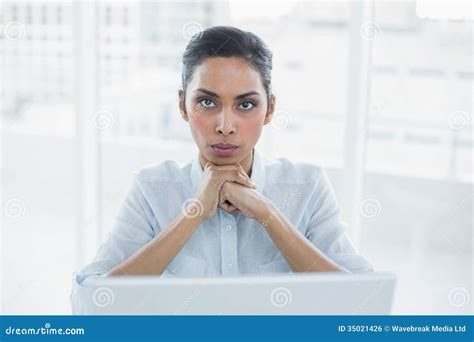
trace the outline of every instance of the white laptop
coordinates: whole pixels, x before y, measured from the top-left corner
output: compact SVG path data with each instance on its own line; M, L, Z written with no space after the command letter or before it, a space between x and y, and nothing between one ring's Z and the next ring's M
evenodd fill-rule
M383 315L390 314L394 294L396 278L394 274L373 272L352 274L346 273L301 273L297 274L243 277L197 278L162 278L154 276L136 276L97 278L90 283L90 303L85 303L86 314L104 315Z

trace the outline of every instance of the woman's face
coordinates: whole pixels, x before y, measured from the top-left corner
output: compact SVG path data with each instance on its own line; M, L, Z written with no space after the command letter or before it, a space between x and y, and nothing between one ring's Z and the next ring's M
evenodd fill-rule
M275 97L269 103L260 73L254 69L243 59L235 57L227 58L219 57L207 58L196 68L190 81L187 86L185 100L182 91L179 92L181 114L185 120L189 122L192 134L202 156L207 160L217 165L233 164L240 163L251 155L252 150L260 137L263 126L271 121L275 105Z

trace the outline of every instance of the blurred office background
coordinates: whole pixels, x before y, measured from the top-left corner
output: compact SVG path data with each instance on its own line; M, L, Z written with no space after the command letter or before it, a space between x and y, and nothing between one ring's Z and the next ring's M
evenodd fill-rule
M1 261L2 313L7 314L68 314L72 272L89 262L109 230L130 183L134 171L144 165L172 158L186 164L197 153L187 125L179 116L177 100L182 54L189 38L201 29L219 24L231 25L255 32L267 41L274 53L274 89L277 96L277 111L273 124L266 126L258 147L263 154L319 164L326 168L350 226L350 233L360 252L369 258L377 270L397 273L398 281L393 314L472 314L473 148L473 22L468 3L413 1L322 2L212 1L175 2L147 1L120 2L116 1L3 1L0 8L1 102L1 184L2 202Z

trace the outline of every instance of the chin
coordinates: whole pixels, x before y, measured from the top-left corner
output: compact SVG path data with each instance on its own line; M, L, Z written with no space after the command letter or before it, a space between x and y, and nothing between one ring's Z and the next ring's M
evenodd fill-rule
M220 165L236 164L240 162L241 160L241 158L235 157L229 158L231 157L213 157L213 159L207 159L209 160L216 165L222 166Z
M210 150L208 154L203 154L206 159L212 163L219 166L223 165L236 164L240 162L244 158L241 151L237 154L233 156L225 157L216 156L210 147L211 151Z

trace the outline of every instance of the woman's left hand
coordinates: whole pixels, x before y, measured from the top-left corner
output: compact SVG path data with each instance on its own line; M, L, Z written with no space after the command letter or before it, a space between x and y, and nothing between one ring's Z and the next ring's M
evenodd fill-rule
M245 216L259 220L261 220L267 211L268 207L268 199L263 196L254 189L242 185L234 182L225 182L221 187L219 199L219 207L229 213L233 213L238 211L242 212Z

